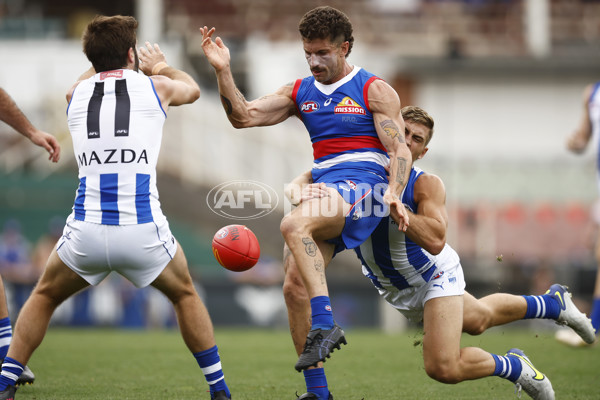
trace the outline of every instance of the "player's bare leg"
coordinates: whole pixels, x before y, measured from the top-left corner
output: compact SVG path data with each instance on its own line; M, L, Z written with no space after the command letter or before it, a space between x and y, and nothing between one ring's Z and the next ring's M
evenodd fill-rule
M231 395L225 381L220 359L214 336L213 325L206 307L195 290L182 247L178 246L176 254L152 285L163 293L172 302L177 318L183 340L196 359L210 387L211 399L230 399Z
M423 355L427 374L434 379L444 383L456 383L466 380L479 378L492 375L495 364L491 355L481 349L472 347L460 348L463 321L462 317L464 300L462 296L452 296L448 297L436 298L430 300L425 304L423 326L424 330L423 347Z
M297 267L309 296L311 307L311 329L306 339L304 349L295 366L296 371L302 371L325 360L335 348L339 349L341 344L346 344L343 330L334 322L325 275L325 269L333 256L334 245L326 242L325 239L334 238L340 236L345 224L345 216L350 208L349 204L345 202L336 190L332 188L325 188L330 193L327 197L316 198L303 202L282 220L281 230L286 242L294 257Z
M41 343L47 330L52 315L56 308L66 299L80 290L89 286L87 282L64 264L57 255L56 250L53 250L48 260L43 274L22 308L16 323L13 338L7 355L2 365L2 374L0 378L0 399L9 399L13 398L18 377L22 374L32 354Z
M285 276L283 286L283 292L288 314L288 319L290 332L297 355L301 355L310 328L311 313L309 297L298 270L293 256L286 244L284 247L284 262Z
M20 313L15 326L15 333L7 357L13 358L24 365L28 362L31 355L43 340L53 313L62 302L79 291L89 286L89 283L82 278L63 263L54 249L49 257L45 270L39 281L33 290L29 298L25 303Z
M504 356L494 355L476 347L468 347L460 348L460 340L463 324L462 317L464 305L463 295L431 299L425 304L424 315L424 326L423 353L426 371L429 376L441 382L453 384L467 380L471 380L494 375L507 379L515 384L518 390L524 389L533 399L554 399L554 392L548 378L536 369L528 358L519 349L512 349Z
M465 291L464 296L463 331L472 335L478 335L490 328L523 319L527 309L527 304L523 296L501 293L497 293L477 299Z
M213 331L213 326L207 310L197 293L194 287L192 279L189 272L187 261L181 246L178 246L176 254L158 277L151 285L161 291L173 304L182 336L187 347L194 353L205 350L214 346L215 342Z
M325 268L331 259L330 255L322 254L320 247L333 247L333 245L324 243L324 240L340 236L345 224L345 216L350 208L349 204L345 202L336 190L332 188L326 188L330 193L328 197L318 198L303 202L282 220L280 229L285 240L297 263L300 274L311 299L317 296L328 296L328 291L325 274Z
M284 261L285 277L283 287L284 298L286 302L290 331L296 352L299 357L302 353L311 324L311 309L308 294L305 288L296 265L294 258L286 244L284 247ZM317 367L310 367L304 371L304 375L307 391L297 399L316 399L320 398L324 399L333 398L329 391L328 385L323 367L323 363L318 363Z

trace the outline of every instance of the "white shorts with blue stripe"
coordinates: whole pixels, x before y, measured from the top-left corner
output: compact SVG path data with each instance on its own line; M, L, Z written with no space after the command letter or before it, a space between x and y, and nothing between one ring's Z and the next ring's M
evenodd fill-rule
M459 262L450 264L446 263L442 268L438 268L429 282L423 282L423 285L418 287L411 287L403 290L399 290L395 288L379 289L380 295L391 305L399 311L408 319L416 323L421 322L423 318L424 307L426 302L434 298L464 295L465 283L463 271Z
M168 222L164 220L160 223L152 222L130 225L106 225L77 220L71 215L68 219L63 231L63 235L57 243L57 252L61 260L71 269L92 285L97 285L113 271L119 273L139 288L147 286L157 278L174 256L177 249L177 243L170 230Z

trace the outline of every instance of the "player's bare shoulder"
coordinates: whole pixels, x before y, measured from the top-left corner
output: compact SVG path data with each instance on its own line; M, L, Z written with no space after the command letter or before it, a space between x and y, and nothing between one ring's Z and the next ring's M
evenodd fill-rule
M400 110L401 105L399 96L392 86L382 79L376 79L369 85L367 93L367 101L372 112L379 112L382 108L386 109L391 106Z
M445 190L445 186L441 178L436 175L425 172L419 176L415 182L414 187L415 198L441 198L445 199L446 192Z

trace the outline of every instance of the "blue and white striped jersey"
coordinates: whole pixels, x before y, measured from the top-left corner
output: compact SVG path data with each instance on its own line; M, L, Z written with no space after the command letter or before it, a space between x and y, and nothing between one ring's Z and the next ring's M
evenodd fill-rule
M362 264L363 274L372 281L375 287L381 290L391 289L402 290L414 287L419 287L434 278L437 272L444 270L443 265L447 263L458 264L458 255L447 243L440 254L432 255L408 238L404 232L399 231L397 224L388 216L382 219L377 227L366 241L354 250ZM421 169L413 166L408 182L402 194L402 202L411 211L416 212L418 205L414 199L414 184L423 173Z
M163 125L166 117L150 78L127 68L99 73L79 83L74 92L67 110L68 124L79 169L79 184L73 209L74 219L96 223L112 225L127 225L151 222L161 222L166 219L161 211L156 184L156 165L161 145Z

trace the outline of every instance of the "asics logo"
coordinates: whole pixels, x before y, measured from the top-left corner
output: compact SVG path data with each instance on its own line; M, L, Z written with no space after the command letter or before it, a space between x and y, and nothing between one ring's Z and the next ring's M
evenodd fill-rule
M517 357L522 361L528 365L535 373L535 375L532 379L539 381L543 380L546 377L539 371L538 371L528 359L518 354L514 353L509 353L509 355Z

